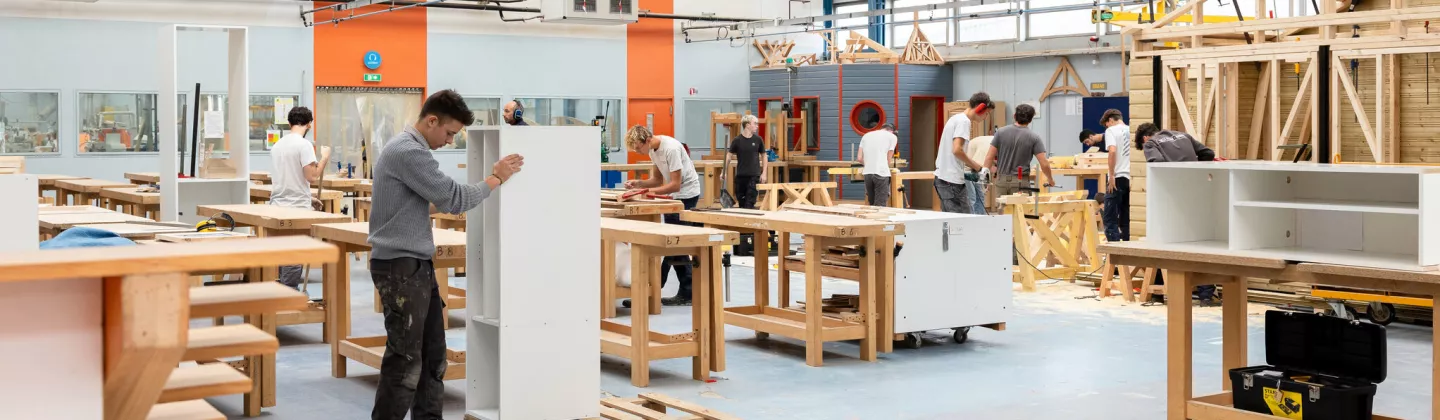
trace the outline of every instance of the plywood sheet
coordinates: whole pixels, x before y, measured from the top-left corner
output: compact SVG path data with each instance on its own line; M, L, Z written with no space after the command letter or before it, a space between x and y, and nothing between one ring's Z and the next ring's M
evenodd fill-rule
M306 209L299 209L263 204L238 204L236 205L206 205L198 206L199 214L204 217L211 217L223 212L229 214L240 224L273 229L298 230L302 229L307 230L314 224L327 223L338 223L349 222L353 220L350 216L323 212Z
M306 264L333 263L338 257L335 247L308 237L289 236L240 241L187 244L158 244L150 246L87 248L0 253L0 282L64 279L82 277L105 277L121 275L229 270L255 267Z

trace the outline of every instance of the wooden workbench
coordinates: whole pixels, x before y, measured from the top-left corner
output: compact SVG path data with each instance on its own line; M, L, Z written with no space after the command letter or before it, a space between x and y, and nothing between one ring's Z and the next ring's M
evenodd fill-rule
M51 212L43 211L39 213L39 234L42 239L52 238L63 231L79 225L111 223L146 222L151 222L150 219L102 209L104 211ZM94 208L89 206L66 206L71 207ZM51 207L61 209L65 207Z
M100 197L107 199L109 209L136 216L145 217L159 221L160 193L156 192L141 193L136 187L121 187L119 188L105 188L100 191Z
M615 261L615 245L622 242L631 244L631 318L629 326L601 319L601 352L631 360L632 385L645 388L649 383L649 362L653 360L692 357L692 378L701 381L709 380L709 372L724 371L724 305L720 281L722 246L738 243L738 234L732 231L611 218L601 218L601 307L613 310L616 296ZM659 295L658 285L660 261L662 257L695 254L699 257L700 266L693 277L692 331L680 334L665 334L649 330L649 306L654 303L650 297Z
M458 214L451 214L440 212L430 214L433 224L435 228L460 232L466 232L466 217L464 213ZM465 277L465 268L463 262L459 265L454 267L455 275L459 277ZM464 299L459 300L461 306L459 308L463 308L464 303ZM448 319L446 324L448 328ZM453 306L450 308L457 308Z
M755 235L755 302L753 306L726 308L725 323L753 330L761 337L771 333L806 341L806 365L817 366L823 365L823 342L860 339L860 359L875 362L877 349L885 349L880 342L889 342L893 334L885 334L879 329L877 301L883 291L893 287L893 282L886 273L893 275L893 269L883 266L881 255L893 255L894 236L905 233L903 224L840 216L787 211L772 212L745 210L687 212L681 214L681 220ZM779 261L784 261L788 253L789 234L804 234L806 255L822 255L828 245L861 245L868 251L861 257L858 271L861 321L857 323L825 316L822 307L821 258L808 258L805 265L806 293L806 311L788 309L789 270L782 267L779 272L781 300L778 306L771 306L769 295L769 233L772 229L780 235Z
M1205 243L1154 244L1143 242L1119 242L1100 246L1100 251L1109 255L1116 265L1151 267L1165 270L1166 296L1189 297L1194 286L1212 284L1224 286L1222 316L1222 381L1224 393L1198 397L1193 395L1193 302L1187 298L1168 299L1167 336L1167 418L1171 420L1250 419L1280 419L1280 417L1251 413L1233 408L1229 370L1251 365L1248 360L1247 277L1270 279L1276 281L1347 287L1414 294L1440 299L1440 273L1404 271L1313 263L1291 263L1284 260L1253 256L1245 251L1232 251ZM1432 370L1432 389L1440 389L1440 352L1434 352ZM1432 395L1432 418L1440 419L1440 394ZM1440 334L1434 334L1434 346L1440 349ZM1431 309L1440 318L1440 304ZM1374 419L1390 419L1375 414Z
M1076 190L1084 190L1084 181L1091 179L1097 181L1097 191L1104 194L1108 189L1107 174L1108 176L1108 168L1093 168L1083 169L1069 168L1067 169L1052 169L1052 174L1056 176L1071 176L1076 178Z
M321 185L327 190L335 190L343 192L354 192L357 185L370 182L369 180L361 178L349 178L337 177L333 178L328 175L321 180Z
M152 184L157 184L160 182L159 177L159 173L155 172L129 172L124 173L124 177L132 183L137 185Z
M367 179L362 182L357 184L353 188L353 190L358 197L370 197L373 193L373 182Z
M233 381L216 385L190 373L220 371L249 383L249 379L223 365L176 367L182 362L203 357L230 357L275 352L273 332L251 327L191 328L189 318L222 315L243 315L304 305L304 296L284 288L222 286L191 288L187 285L190 272L247 269L258 264L302 264L334 261L334 248L309 238L279 238L235 244L204 243L30 251L0 253L0 279L10 293L22 294L29 303L6 302L0 309L7 319L26 319L27 329L10 329L5 332L64 330L64 334L27 334L22 339L0 336L12 355L30 355L5 365L6 375L0 376L4 388L12 391L1 397L8 418L103 418L93 415L103 410L105 419L142 419L181 408L200 407L188 415L171 418L224 418L222 414L197 399L234 393ZM219 345L206 339L222 339L242 328L246 339L262 334L260 342L250 341L247 348ZM93 303L35 318L36 311L74 305L74 298L83 296ZM192 378L192 383L171 389L173 375ZM65 366L64 374L54 373L55 366ZM28 287L45 293L21 293ZM259 415L258 405L246 414ZM47 380L37 381L35 375L45 375Z
M298 236L309 236L313 225L327 223L342 223L352 221L347 216L302 209L289 208L264 204L241 204L237 205L197 205L197 214L203 217L213 217L223 212L230 215L238 226L253 228L257 237ZM317 305L313 303L303 310L262 314L257 317L260 325L277 326L322 323L322 337L328 338L331 325L327 322L324 302ZM274 406L275 380L274 375L265 375L250 395L259 395L265 407ZM278 265L269 265L246 277L249 282L270 282L279 279ZM259 366L273 373L275 360L272 355L259 357L251 366ZM247 242L221 241L227 243Z
M724 169L724 183L721 178L722 174L721 166L725 166L723 160L703 160L694 162L697 172L702 182L702 195L696 207L705 208L717 207L721 189L727 189L733 197L736 193L734 186L734 174L737 164L733 159L728 167ZM780 182L781 177L785 174L789 164L783 161L768 162L767 178L765 182L772 183Z
M833 161L811 160L794 160L788 164L793 167L804 168L806 172L805 179L797 181L787 179L786 182L821 182L821 175L822 171L832 168L850 168L860 163L853 161ZM894 162L895 168L903 168L907 166L908 162L902 159ZM770 181L773 183L778 181Z
M251 181L258 181L264 184L270 184L271 182L270 173L267 171L255 171L253 170L249 172Z
M319 199L324 203L325 211L329 213L338 213L341 206L340 202L344 195L341 191L327 189L322 192L319 189L311 188L311 196ZM268 203L273 191L273 185L252 185L250 187L251 202L255 204L263 204Z
M369 230L367 222L351 222L349 223L317 224L311 226L311 235L338 247L338 262L324 265L326 313L327 318L332 327L327 332L332 354L332 377L343 378L347 376L346 359L351 359L379 370L385 352L386 336L351 337L350 271L349 266L350 252L369 252L370 248L367 242ZM463 289L449 287L447 270L451 267L464 267L465 261L466 235L461 232L433 228L436 250L432 260L441 296L446 296L446 311L464 309L465 297ZM461 379L465 377L464 357L465 351L447 350L448 367L443 380Z
M55 181L54 185L57 192L56 204L63 204L72 203L78 205L95 204L104 207L103 203L97 204L96 201L101 201L99 194L103 188L130 187L132 183L93 179L66 179ZM75 197L72 201L71 196Z
M85 227L109 231L122 237L136 241L155 239L155 235L178 233L192 233L196 231L194 226L181 223L167 223L148 221L144 222L110 223L77 225Z
M603 198L600 201L600 210L614 210L608 213L602 213L602 217L612 217L661 223L665 214L679 213L684 210L683 202L676 200L654 199L634 200L622 202L611 201ZM623 192L623 190L601 190L608 191Z
M37 178L38 186L38 194L40 197L44 197L46 191L56 191L56 203L62 205L67 203L59 203L59 195L55 183L60 180L81 179L86 179L85 177L64 175L40 174L31 174Z

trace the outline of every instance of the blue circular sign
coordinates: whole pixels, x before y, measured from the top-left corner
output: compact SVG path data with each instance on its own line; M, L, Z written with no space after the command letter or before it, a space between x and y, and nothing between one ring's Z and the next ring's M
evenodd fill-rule
M368 51L364 56L364 64L367 68L371 70L375 70L379 68L382 61L381 56L378 52L372 51Z

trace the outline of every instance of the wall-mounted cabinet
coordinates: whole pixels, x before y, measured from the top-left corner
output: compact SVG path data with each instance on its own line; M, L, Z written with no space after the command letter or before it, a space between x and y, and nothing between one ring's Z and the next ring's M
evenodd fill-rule
M1250 255L1289 260L1428 272L1440 265L1440 167L1345 165L1273 162L1196 162L1188 163L1150 163L1147 214L1148 242L1240 252Z

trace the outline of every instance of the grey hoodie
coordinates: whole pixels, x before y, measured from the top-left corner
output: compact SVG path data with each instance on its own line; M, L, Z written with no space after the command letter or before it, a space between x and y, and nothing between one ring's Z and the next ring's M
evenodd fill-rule
M1162 130L1143 143L1143 149L1147 162L1176 162L1199 161L1214 161L1214 152L1203 144L1197 141L1187 133L1168 130Z

